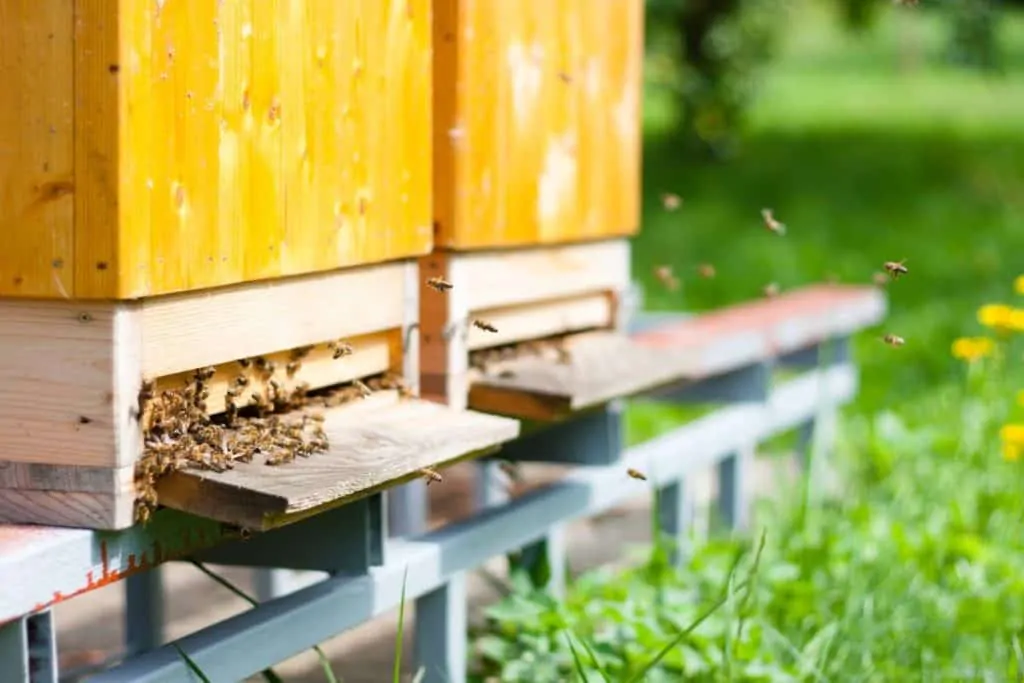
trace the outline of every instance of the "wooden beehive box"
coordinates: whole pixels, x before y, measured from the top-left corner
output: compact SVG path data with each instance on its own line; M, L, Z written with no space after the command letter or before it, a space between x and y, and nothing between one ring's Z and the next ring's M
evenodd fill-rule
M629 237L639 229L641 77L644 3L640 0L523 0L516 2L441 0L434 3L434 106L435 250L421 261L422 278L440 278L454 286L443 298L421 284L422 393L453 405L476 405L500 412L533 416L537 411L484 399L484 382L473 371L486 349L575 332L620 327L622 297L629 283ZM589 357L599 348L615 349L627 368L642 361L615 340L587 343Z
M313 390L391 372L416 380L417 258L431 249L431 25L429 0L403 2L303 0L0 1L0 76L7 105L0 108L0 493L0 520L118 528L131 524L135 476L149 419L140 408L153 389L183 388L197 369L211 367L203 413L216 413L257 393ZM386 473L360 475L363 489L406 475L397 449ZM189 482L162 490L160 503L184 505ZM474 445L481 447L510 424L490 421ZM277 518L296 509L287 501L275 501ZM255 356L267 360L256 368L237 364ZM337 360L340 339L354 352ZM344 421L327 417L328 433ZM321 469L312 485L332 475ZM438 459L460 455L440 449ZM394 428L382 417L377 430ZM436 426L448 418L430 413Z

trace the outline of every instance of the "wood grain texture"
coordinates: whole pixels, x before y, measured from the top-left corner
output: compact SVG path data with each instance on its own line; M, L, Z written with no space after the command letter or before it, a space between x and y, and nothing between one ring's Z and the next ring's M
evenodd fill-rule
M27 522L38 525L76 527L104 530L119 530L131 527L134 523L133 496L129 494L113 494L35 490L0 489L0 523L20 524Z
M551 420L563 418L574 412L583 410L650 389L684 380L694 367L690 355L639 346L620 333L600 331L574 335L565 341L570 354L569 362L561 363L541 357L526 356L494 364L487 374L476 377L470 386L468 403L471 409L526 419Z
M69 465L116 467L133 463L141 450L141 438L134 412L142 376L140 358L141 335L135 313L105 304L0 300L0 422L0 460L15 462L57 463Z
M469 350L591 328L608 327L615 323L619 296L628 288L630 276L630 245L627 239L615 238L583 243L464 252L437 251L420 259L420 345L421 395L457 408L465 407L469 383L467 356ZM454 285L450 291L440 294L425 283L436 276ZM472 327L474 317L493 322L499 333L489 333Z
M0 219L12 246L0 252L0 295L124 299L181 292L422 255L431 249L431 45L429 0L250 0L147 2L120 0L1 0L0 13L4 28L0 72L19 105L0 113L0 197L16 210Z
M434 4L434 143L436 243L447 248L464 249L570 241L636 233L639 223L640 163L640 108L644 2L638 0L523 0L516 2L473 0L437 0Z
M74 68L72 3L61 0L0 0L0 82L3 86L3 104L0 108L0 231L5 243L0 251L0 295L60 297L74 289L74 126L73 89Z
M168 476L157 485L161 505L259 531L286 523L331 506L361 497L416 476L420 468L436 466L488 450L519 435L518 421L452 409L412 398L386 406L347 406L326 411L325 427L330 443L330 452L272 468L260 462L239 465L224 473L184 471Z

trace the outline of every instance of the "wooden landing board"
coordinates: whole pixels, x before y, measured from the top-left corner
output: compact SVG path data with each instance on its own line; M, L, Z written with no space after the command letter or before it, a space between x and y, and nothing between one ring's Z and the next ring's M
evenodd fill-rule
M167 476L157 484L158 500L161 505L257 531L286 524L416 477L423 467L435 467L493 449L519 435L519 422L510 419L467 411L458 411L426 401L410 399L383 404L380 400L326 410L324 427L330 443L330 452L278 466L267 466L261 461L239 464L227 472L184 471Z
M574 412L597 406L617 398L631 395L685 379L692 370L692 356L639 346L624 334L611 331L595 331L569 337L565 343L570 356L567 362L562 363L538 356L526 356L495 364L487 373L474 379L469 391L469 406L475 410L537 420L559 419Z
M885 297L874 288L827 285L809 287L784 296L750 302L662 326L629 337L612 331L589 332L566 339L571 362L562 365L548 358L526 356L492 365L486 374L474 377L469 392L468 406L475 410L533 420L554 420L613 400L673 384L694 381L771 359L838 336L844 336L879 322L886 310Z
M631 337L636 343L648 348L675 352L691 356L694 376L700 378L735 369L762 359L768 359L803 349L831 338L847 335L879 323L885 316L887 306L884 294L874 287L839 285L812 285L774 298L750 301L644 331Z

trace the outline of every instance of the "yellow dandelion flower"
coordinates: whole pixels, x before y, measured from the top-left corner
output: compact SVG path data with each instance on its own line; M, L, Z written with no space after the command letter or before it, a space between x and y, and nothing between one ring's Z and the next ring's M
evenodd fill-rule
M1012 308L1007 320L1007 327L1017 332L1024 331L1024 309Z
M1004 443L1002 449L1002 454L1004 459L1009 462L1015 462L1019 461L1021 454L1021 447L1015 444Z
M1005 424L1000 430L1000 437L1002 441L1019 445L1024 446L1024 424Z
M986 304L977 311L977 318L980 324L992 328L1008 328L1013 310L1011 307L1003 304Z
M1016 293L1024 295L1024 275L1021 275L1014 279L1014 289Z
M972 362L983 357L991 355L994 349L994 344L992 340L986 337L973 337L969 338L959 338L954 341L951 348L951 352L954 357L968 362Z

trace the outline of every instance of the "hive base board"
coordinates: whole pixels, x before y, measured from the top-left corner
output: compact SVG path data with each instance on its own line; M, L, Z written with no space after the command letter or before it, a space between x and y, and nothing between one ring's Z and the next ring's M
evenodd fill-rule
M492 347L589 330L621 328L621 302L629 286L630 246L627 238L600 241L475 252L455 252L439 251L420 259L420 379L422 396L458 408L467 407L473 374L469 366L469 352ZM429 283L435 277L452 285L450 290L438 292Z
M223 472L185 470L168 475L157 484L158 501L164 506L260 532L296 521L423 475L422 468L434 468L492 450L519 435L519 421L469 411L457 410L426 401L399 398L396 392L382 392L368 401L326 410L324 425L330 445L329 451L273 468L257 462L236 464L233 469Z
M109 529L130 526L131 471L143 452L138 399L145 380L155 380L158 389L182 383L196 368L215 367L207 412L222 411L227 385L243 371L237 360L264 356L278 365L273 376L285 390L301 383L315 389L391 371L408 379L409 389L417 390L418 335L412 334L418 314L417 265L406 261L128 302L54 301L0 299L0 509L0 520L17 523L46 523ZM353 354L336 360L326 345L337 340L351 341ZM313 347L297 366L287 367L293 351ZM247 391L259 390L266 382L255 376Z

